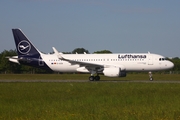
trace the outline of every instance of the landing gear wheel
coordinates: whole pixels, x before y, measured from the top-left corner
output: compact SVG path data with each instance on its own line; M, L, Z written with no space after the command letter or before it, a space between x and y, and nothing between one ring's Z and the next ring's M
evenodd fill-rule
M94 79L94 76L90 76L89 79L89 81L94 81L95 77Z
M96 75L98 76L95 76L95 80L98 81L100 80L100 76Z
M150 77L149 80L152 81L153 81L153 77Z

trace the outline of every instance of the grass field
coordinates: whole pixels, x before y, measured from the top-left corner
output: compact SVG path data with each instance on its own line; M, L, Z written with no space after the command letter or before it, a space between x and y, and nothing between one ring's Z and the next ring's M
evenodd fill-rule
M88 74L0 74L0 80L88 80L88 79L90 75ZM99 75L101 76L101 80L124 80L122 81L127 80L145 80L145 81L149 79L149 78L148 74L128 74L127 77L112 78L103 76L104 75ZM176 81L180 81L180 74L153 74L154 81L155 80L165 80Z
M100 119L107 120L111 119L116 120L145 120L176 120L180 119L180 84L170 83L136 83L124 82L126 83L118 82L117 83L111 82L89 82L85 83L0 83L0 119L9 120L52 120L98 120ZM89 75L82 75L81 77L78 75L23 75L0 75L0 79L20 79L24 80L29 79L44 79L51 80L52 78L57 79L80 79L84 80ZM156 76L158 80L178 80L179 75L163 75L153 75ZM132 76L129 75L127 78L117 80L129 80L134 79L130 77L138 77L133 80L144 80L147 75L140 74L136 75L132 74ZM105 80L110 78L103 77L101 78ZM118 79L116 78L111 78L110 80Z

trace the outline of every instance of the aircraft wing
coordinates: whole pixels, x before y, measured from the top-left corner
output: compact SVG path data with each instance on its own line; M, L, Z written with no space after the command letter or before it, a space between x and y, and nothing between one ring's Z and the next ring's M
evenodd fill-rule
M64 58L63 56L62 58L62 54L61 56L58 51L53 47L53 50L54 52L60 60L68 61L69 63L74 64L79 64L81 68L82 67L84 67L82 66L89 68L97 68L95 69L102 68L103 67L104 69L104 65L99 64L91 63L80 61L76 61Z

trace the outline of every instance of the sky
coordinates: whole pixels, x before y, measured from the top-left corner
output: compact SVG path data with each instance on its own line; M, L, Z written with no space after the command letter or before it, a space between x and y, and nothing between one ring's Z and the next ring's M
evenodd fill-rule
M166 57L180 57L180 0L0 0L0 52L7 50L16 50L11 28L20 28L37 48L41 51L47 53L52 52L52 47L54 47L60 52L70 52L77 48L85 48L91 53L102 50L109 50L114 53L144 53L148 52L160 54Z

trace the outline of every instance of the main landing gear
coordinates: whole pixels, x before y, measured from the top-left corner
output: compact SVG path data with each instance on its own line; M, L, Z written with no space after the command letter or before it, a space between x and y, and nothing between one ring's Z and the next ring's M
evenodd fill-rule
M100 77L98 73L97 69L95 70L91 70L90 74L91 72L91 76L89 77L89 81L99 81L100 79ZM97 74L96 75L96 76L93 75Z
M149 72L149 80L152 81L153 81L152 72Z
M93 76L92 74L89 78L90 81L99 81L100 80L100 76L99 75Z

